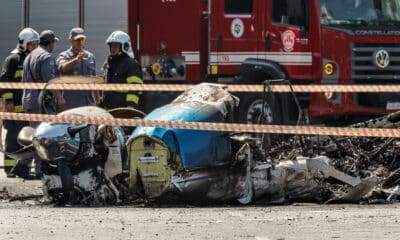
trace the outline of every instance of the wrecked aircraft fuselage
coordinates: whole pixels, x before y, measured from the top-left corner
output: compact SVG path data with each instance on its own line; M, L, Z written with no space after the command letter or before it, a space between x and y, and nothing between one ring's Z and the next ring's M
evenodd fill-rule
M153 198L158 197L168 190L176 177L183 171L192 171L209 168L211 169L224 167L228 166L231 161L231 157L232 151L230 142L229 133L217 131L200 131L177 129L142 127L138 127L131 135L127 144L127 148L130 156L130 166L131 186L135 186L138 182L137 177L143 185L146 197ZM212 85L200 85L199 87L187 92L179 97L172 103L164 106L155 110L144 118L148 120L155 120L197 122L224 122L228 118L230 113L228 109L233 109L237 100L231 96L228 92L224 91L219 87Z
M219 202L237 200L241 203L246 204L256 199L265 198L267 202L302 201L323 201L329 199L333 194L320 183L326 178L331 177L351 186L355 186L360 183L360 179L351 177L336 170L329 165L328 159L323 157L311 158L304 158L292 161L285 161L278 164L267 162L265 156L257 145L256 140L248 137L240 141L235 134L219 131L203 131L142 127L138 127L131 135L127 144L130 167L130 184L132 188L143 191L143 195L150 199L162 201L168 199L184 200L194 202ZM228 122L238 101L221 86L209 84L199 84L183 94L171 103L151 112L145 119L152 120L201 122Z

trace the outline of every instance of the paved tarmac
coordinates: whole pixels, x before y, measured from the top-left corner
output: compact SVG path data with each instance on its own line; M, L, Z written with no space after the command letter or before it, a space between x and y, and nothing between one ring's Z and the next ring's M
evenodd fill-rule
M0 239L113 239L191 239L239 239L262 240L317 239L399 239L400 233L400 205L333 205L299 204L287 206L268 206L216 205L205 207L186 205L145 206L144 204L130 206L90 207L55 207L45 202L40 198L41 192L41 184L39 180L27 181L17 178L9 179L1 170L0 177Z
M147 206L143 205L99 207L55 207L42 199L41 181L37 180L25 181L19 178L5 178L4 169L0 169L0 239L50 239L54 240L71 239L180 239L239 239L260 240L323 239L400 239L400 204L384 205L333 205L299 204L287 206L261 206L223 205L203 207L186 205ZM3 159L0 155L0 167Z

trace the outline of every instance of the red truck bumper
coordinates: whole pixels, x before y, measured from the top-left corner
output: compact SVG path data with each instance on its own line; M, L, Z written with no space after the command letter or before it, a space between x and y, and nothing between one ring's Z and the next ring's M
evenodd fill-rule
M384 108L369 107L361 106L356 103L355 96L353 93L337 93L339 100L335 101L328 101L324 93L310 93L310 97L309 112L310 117L340 116L349 115L379 115L386 114L397 110L387 110L386 107Z

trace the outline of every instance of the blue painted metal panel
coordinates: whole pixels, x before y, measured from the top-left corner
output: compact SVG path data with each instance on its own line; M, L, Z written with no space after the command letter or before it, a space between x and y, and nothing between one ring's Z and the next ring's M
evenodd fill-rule
M181 158L183 168L188 169L203 168L226 164L231 160L231 148L229 134L225 132L215 131L204 131L159 128L139 127L131 134L130 138L141 135L148 135L159 139L169 146L172 152L179 154ZM181 103L169 104L155 110L145 117L146 120L161 120L170 121L193 122L224 122L224 118L220 111L215 106L193 102L183 102Z

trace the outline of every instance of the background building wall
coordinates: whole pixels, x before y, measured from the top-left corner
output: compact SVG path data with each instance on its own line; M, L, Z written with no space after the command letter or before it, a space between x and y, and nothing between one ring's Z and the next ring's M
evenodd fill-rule
M71 28L81 25L86 30L87 40L86 48L95 55L97 74L102 75L101 68L109 51L108 47L105 43L106 39L111 32L115 30L120 30L127 31L127 25L128 23L127 0L33 0L2 0L0 10L0 31L3 35L0 39L0 62L3 63L4 59L16 45L18 32L24 27L24 21L29 26L40 32L46 29L52 29L60 40L56 45L54 52L55 56L69 47L68 40L68 35ZM24 9L24 4L29 2L26 15Z
M23 20L22 16L23 12L23 0L9 0L5 1L1 1L0 14L0 31L1 35L0 40L0 65L2 66L4 59L9 55L11 50L15 48L17 43L17 36L23 26Z
M79 17L79 9L77 0L56 0L58 1L50 0L29 0L29 17L28 21L29 27L33 28L40 33L42 31L48 29L52 30L55 34L60 40L55 46L54 53L57 54L66 49L69 48L69 44L67 40L69 32L71 28L79 25L78 21Z
M98 72L102 72L100 69L109 53L109 49L105 42L108 36L115 30L120 30L128 32L128 13L127 0L85 0L84 9L84 27L88 37L87 44L88 49L92 50L96 57L96 67Z

